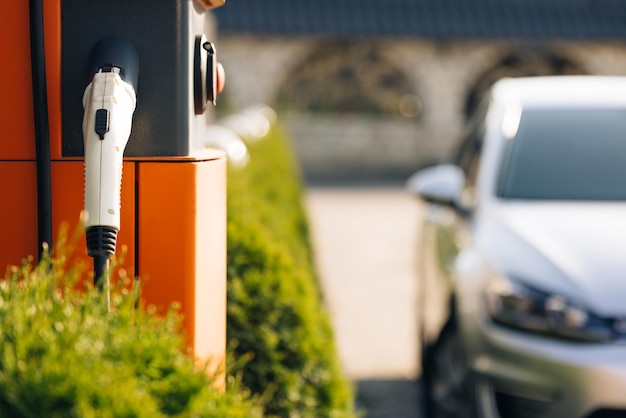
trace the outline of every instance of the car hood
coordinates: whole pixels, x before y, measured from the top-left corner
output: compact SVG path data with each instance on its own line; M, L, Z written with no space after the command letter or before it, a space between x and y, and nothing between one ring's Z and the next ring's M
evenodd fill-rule
M475 225L477 244L499 272L521 280L542 290L559 293L584 305L600 315L626 315L626 203L583 203L561 202L548 203L520 202L504 202L477 213Z

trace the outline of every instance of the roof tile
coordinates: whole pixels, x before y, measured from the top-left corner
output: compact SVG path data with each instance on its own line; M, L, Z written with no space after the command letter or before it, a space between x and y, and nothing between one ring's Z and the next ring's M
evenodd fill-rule
M511 38L626 39L626 1L616 0L314 0L233 0L215 11L221 33L294 35L374 36L413 36L429 38Z

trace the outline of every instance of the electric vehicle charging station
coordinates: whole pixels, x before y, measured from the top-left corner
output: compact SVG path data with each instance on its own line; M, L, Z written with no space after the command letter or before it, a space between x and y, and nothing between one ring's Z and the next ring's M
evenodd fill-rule
M52 246L62 224L77 225L84 208L87 230L96 225L115 230L116 242L105 242L105 252L80 247L76 256L92 263L94 255L109 257L123 246L128 248L123 265L131 274L145 279L141 292L144 302L164 309L175 302L180 304L188 346L195 356L221 362L225 355L226 325L226 160L223 151L193 148L209 132L210 102L215 100L215 47L210 43L215 31L209 9L221 5L224 0L162 0L140 1L116 0L31 0L30 9L27 1L9 1L0 3L0 36L4 40L5 85L0 103L0 195L2 199L0 224L5 234L0 241L0 266L19 265L26 256L39 254L42 236L52 236ZM118 42L108 50L101 42L115 39L135 51L139 70L129 68L127 53L118 50ZM37 55L31 43L40 31L46 44ZM37 2L41 3L41 20L33 19L33 6ZM36 74L35 65L45 61L44 76ZM96 211L103 211L103 225L94 222ZM49 183L49 193L40 191L46 179ZM41 161L47 162L49 173L40 170ZM90 177L104 190L95 192ZM108 148L92 159L95 148ZM97 164L97 176L89 174ZM100 209L90 206L96 199Z

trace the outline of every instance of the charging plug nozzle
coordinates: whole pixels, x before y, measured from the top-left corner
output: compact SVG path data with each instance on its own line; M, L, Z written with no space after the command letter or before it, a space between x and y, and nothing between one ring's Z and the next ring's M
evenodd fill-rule
M123 153L131 133L132 119L136 104L136 94L139 66L138 54L133 45L127 39L119 37L110 37L101 40L93 49L90 60L90 78L83 97L84 114L82 127L85 153L85 197L84 204L88 254L94 258L94 280L99 280L103 275L107 267L109 258L115 253L117 237L120 226L121 188Z

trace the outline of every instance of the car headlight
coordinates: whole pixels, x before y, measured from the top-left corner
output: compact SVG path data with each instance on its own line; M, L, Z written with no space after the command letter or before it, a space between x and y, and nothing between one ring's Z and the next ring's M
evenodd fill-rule
M604 342L616 339L621 333L622 321L616 319L599 317L561 295L547 292L528 286L518 281L502 277L498 277L489 283L486 290L487 309L492 319L497 323L524 330L557 337L592 342Z

